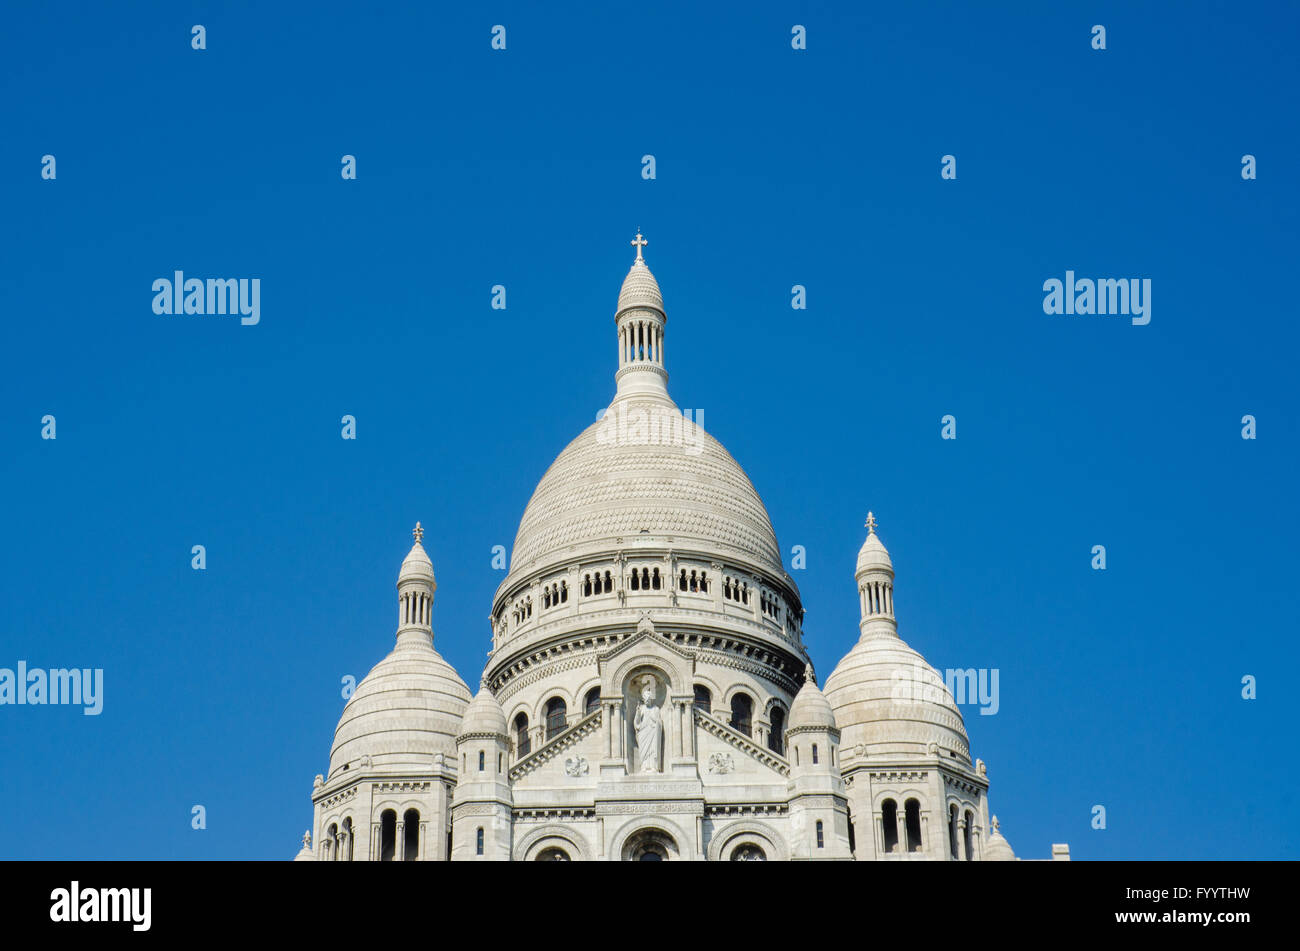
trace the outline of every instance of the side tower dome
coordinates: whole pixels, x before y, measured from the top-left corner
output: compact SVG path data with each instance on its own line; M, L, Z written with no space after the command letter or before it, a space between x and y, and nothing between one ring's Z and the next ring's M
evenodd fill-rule
M455 750L455 738L471 698L468 687L453 668L435 651L430 617L436 583L430 558L421 544L423 530L417 522L414 545L403 562L397 586L399 595L397 641L394 649L365 676L343 710L335 734L326 783L335 781L343 770L355 770L361 765L382 769L399 769L420 766L428 768L437 753L451 758Z
M825 693L842 731L846 765L856 756L879 754L929 754L933 743L941 752L970 765L969 743L961 714L939 673L897 635L893 598L894 570L887 551L875 533L876 518L869 512L867 522L869 534L859 553L856 572L861 612L861 637L828 678Z

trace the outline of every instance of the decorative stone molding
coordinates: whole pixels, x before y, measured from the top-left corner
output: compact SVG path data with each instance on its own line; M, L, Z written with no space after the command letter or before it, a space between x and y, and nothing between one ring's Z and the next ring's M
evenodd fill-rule
M530 773L593 732L602 723L602 708L597 709L566 729L536 750L519 760L509 771L509 780L513 783Z
M332 809L342 803L355 798L357 791L356 785L341 791L321 800L320 805L322 809L327 810Z
M766 803L734 803L706 805L705 810L705 818L716 819L732 817L757 816L788 816L789 808L787 803L764 802Z
M565 769L566 775L573 777L579 777L587 775L589 771L589 765L587 760L580 756L565 759Z
M789 764L783 757L762 747L747 737L697 708L694 712L696 724L714 736L724 740L783 776L788 776L790 771Z
M651 810L656 814L680 814L703 815L702 806L699 800L666 800L653 802L649 807L645 802L639 801L606 803L602 802L597 809L597 815L604 816L644 815ZM668 795L677 790L666 787L660 790L660 794Z
M782 835L773 827L765 823L750 819L733 822L715 831L710 839L706 854L707 859L711 861L721 861L728 857L733 848L743 844L747 841L756 842L763 850L768 860L777 861L787 861L790 857Z
M553 820L563 821L578 820L588 820L596 818L596 811L594 807L524 807L513 809L512 816L516 822L529 822Z
M715 752L710 755L707 768L710 773L725 774L732 772L734 769L734 762L730 753L722 752L724 753Z
M531 831L516 844L513 854L514 860L532 860L541 852L548 848L557 847L565 850L572 861L589 861L593 856L585 838L571 827L557 824L543 826Z

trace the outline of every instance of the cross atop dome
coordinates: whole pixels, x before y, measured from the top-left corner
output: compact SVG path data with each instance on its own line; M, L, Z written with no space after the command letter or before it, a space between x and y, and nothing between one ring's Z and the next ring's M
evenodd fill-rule
M421 524L418 520L413 532L413 538L417 544L421 542L424 533Z
M869 534L874 534L875 528L877 524L877 521L871 511L869 510L865 525L869 530Z
M648 245L648 241L644 239L639 229L635 239L629 243L637 248L636 257L636 262L643 262L642 249Z

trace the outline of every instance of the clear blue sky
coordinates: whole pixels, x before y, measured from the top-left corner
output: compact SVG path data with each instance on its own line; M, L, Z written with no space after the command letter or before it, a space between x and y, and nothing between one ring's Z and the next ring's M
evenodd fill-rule
M0 707L0 858L291 858L310 819L311 777L325 769L344 675L362 676L393 646L396 574L418 518L437 571L436 647L474 685L488 649L492 545L508 545L544 468L613 395L615 299L640 226L667 302L670 389L743 464L766 502L785 554L803 544L807 642L823 679L858 636L853 566L869 507L894 558L901 634L936 666L999 668L1002 706L995 717L965 709L974 754L989 763L992 808L1019 854L1042 858L1060 840L1079 858L1295 857L1296 774L1291 743L1297 657L1297 249L1296 7L1283 3L870 4L594 4L582 7L510 3L468 12L432 5L202 3L10 5L0 43L0 299L5 307L0 352L0 666L105 668L104 714L57 707ZM190 276L261 278L261 323L153 314L151 283L180 269ZM1042 283L1065 273L1153 280L1152 321L1044 315ZM1258 156L1258 181L1241 180L1242 154ZM790 50L792 24L808 27L808 50ZM507 51L488 48L494 23L507 25ZM207 51L190 49L191 24L207 26ZM958 180L940 180L941 155L956 155ZM358 180L341 180L341 155L357 156ZM942 415L958 418L958 440L940 440ZM340 439L342 415L357 416L359 439ZM207 546L207 571L190 570L193 544ZM1107 50L1090 49L1092 24L1107 26ZM794 283L807 286L808 310L790 309ZM507 310L488 308L495 283L507 286ZM1257 416L1258 440L1240 438L1242 415ZM206 806L208 829L190 829L191 805ZM1090 569L1094 544L1107 546L1108 570ZM1108 829L1089 828L1094 803L1107 807ZM644 153L657 156L657 180L640 179ZM1258 700L1240 699L1246 674L1259 677ZM43 415L56 415L57 440L39 438ZM43 154L56 155L57 179L41 180Z

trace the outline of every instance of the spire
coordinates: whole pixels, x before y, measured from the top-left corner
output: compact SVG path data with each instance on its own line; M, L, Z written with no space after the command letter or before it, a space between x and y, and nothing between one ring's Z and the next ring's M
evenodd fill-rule
M399 612L398 643L417 642L432 645L431 609L437 585L431 561L422 544L424 530L418 520L412 533L414 544L402 563L397 584L399 595Z
M868 535L858 554L855 576L858 584L861 613L860 626L864 636L880 634L897 634L893 603L894 572L889 553L874 531L878 523L873 513L869 511L865 524L868 529Z
M621 287L616 310L618 353L618 370L616 375L619 396L667 396L664 345L666 319L662 295L658 283L646 263L642 251L649 244L639 230L630 244L636 248L636 256Z

